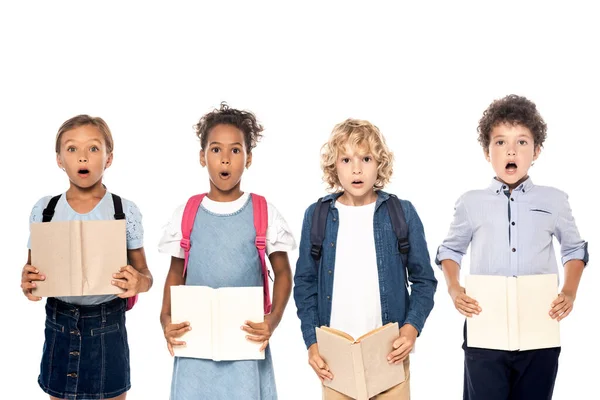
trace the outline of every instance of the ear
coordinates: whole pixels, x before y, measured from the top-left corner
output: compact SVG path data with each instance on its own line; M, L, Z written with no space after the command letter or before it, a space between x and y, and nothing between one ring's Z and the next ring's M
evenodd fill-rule
M245 167L248 168L251 166L252 162L252 154L251 152L247 154L246 164Z
M491 162L490 154L489 152L489 148L484 148L483 151L484 152L484 156L488 162Z
M537 160L540 154L542 149L539 145L535 147L534 152L533 161Z
M105 169L109 168L112 164L113 158L113 154L112 152L108 155L107 160L104 169Z
M206 167L206 161L205 157L206 155L204 150L202 149L201 148L199 155L199 160L202 167Z

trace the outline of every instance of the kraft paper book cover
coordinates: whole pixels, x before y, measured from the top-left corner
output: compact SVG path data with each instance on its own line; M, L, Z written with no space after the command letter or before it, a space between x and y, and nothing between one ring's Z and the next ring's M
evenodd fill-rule
M30 224L31 242L31 264L47 277L44 281L36 281L36 288L31 292L37 296L46 297L119 294L125 291L111 284L112 275L127 264L126 220L100 220L88 221L75 220L38 223Z
M172 323L189 322L192 329L180 337L180 341L186 341L186 346L173 346L175 356L208 359L215 361L265 359L264 351L259 351L262 344L246 340L247 332L240 329L245 321L260 322L264 320L263 287L226 287L214 289L206 286L181 285L171 287L171 315Z
M467 346L500 350L529 350L556 347L560 346L560 333L558 321L550 317L549 313L551 304L557 296L558 288L558 278L556 274L544 274L513 277L477 275L470 275L466 277L465 287L467 295L475 299L479 304L482 310L480 314L467 319Z
M316 328L317 341L320 355L327 364L334 377L330 382L326 380L324 384L332 389L358 400L366 400L388 389L401 383L405 380L404 364L388 364L387 356L393 351L393 343L399 336L399 330L398 323L389 323L384 326L369 332L356 340L346 333L327 327Z

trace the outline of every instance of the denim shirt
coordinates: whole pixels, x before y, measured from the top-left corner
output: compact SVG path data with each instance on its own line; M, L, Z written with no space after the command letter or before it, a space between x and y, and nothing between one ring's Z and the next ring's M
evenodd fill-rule
M379 282L382 319L384 325L390 322L398 322L400 326L407 324L414 326L420 335L426 319L434 306L434 295L437 285L426 243L423 226L414 207L409 201L400 200L404 211L409 232L408 237L410 247L407 270L411 285L410 294L406 287L405 273L397 243L397 238L393 229L386 202L391 195L378 190L374 216L374 234ZM313 215L317 203L312 204L305 212L299 250L299 256L294 277L294 298L304 340L307 348L316 342L315 327L329 326L330 322L339 213L335 206L335 201L343 193L336 193L324 197L324 201L332 199L326 223L325 236L320 260L318 264L311 255L310 235Z

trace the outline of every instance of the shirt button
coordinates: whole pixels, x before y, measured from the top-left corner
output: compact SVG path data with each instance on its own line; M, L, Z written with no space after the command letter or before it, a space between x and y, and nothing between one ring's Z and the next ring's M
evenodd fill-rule
M514 220L511 224L512 225L514 226L515 224Z
M516 252L516 248L512 248L512 252Z

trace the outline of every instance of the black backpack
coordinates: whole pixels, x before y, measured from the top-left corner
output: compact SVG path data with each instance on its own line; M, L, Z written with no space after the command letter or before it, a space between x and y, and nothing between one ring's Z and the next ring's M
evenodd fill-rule
M408 255L410 248L408 240L408 226L406 222L406 218L399 199L395 195L391 195L386 202L393 229L397 238L397 245L405 271L405 283L408 288L408 275L407 271ZM310 235L311 251L311 256L318 263L321 257L322 246L325 236L326 223L330 205L333 199L329 199L325 201L321 197L316 205L312 219L312 223Z

